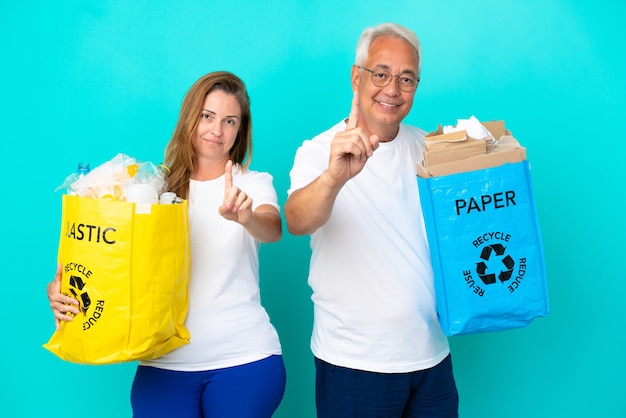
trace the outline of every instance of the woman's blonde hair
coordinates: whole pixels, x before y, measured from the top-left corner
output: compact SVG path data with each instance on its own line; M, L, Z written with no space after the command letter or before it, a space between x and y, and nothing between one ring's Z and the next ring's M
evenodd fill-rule
M246 170L249 165L252 154L252 124L249 97L245 85L241 79L230 72L219 71L207 74L195 82L185 95L181 107L177 124L165 151L164 163L169 170L168 185L170 190L184 199L188 198L189 181L197 163L197 153L193 145L193 141L201 115L204 102L207 95L212 92L218 90L234 96L237 100L241 109L241 121L237 136L229 154L230 159Z

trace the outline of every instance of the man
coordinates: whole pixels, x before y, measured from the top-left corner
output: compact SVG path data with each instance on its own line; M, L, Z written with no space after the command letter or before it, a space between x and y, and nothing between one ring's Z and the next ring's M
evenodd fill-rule
M453 375L448 342L439 325L435 309L433 275L416 182L416 165L422 158L425 131L402 123L411 108L420 73L420 47L418 37L407 28L394 24L383 24L364 31L357 45L356 62L350 71L354 96L349 117L311 140L304 142L297 152L291 174L291 186L284 210L289 231L297 235L310 234L312 252L309 281L313 291L314 325L311 345L316 365L316 399L318 418L373 417L458 417L458 396Z

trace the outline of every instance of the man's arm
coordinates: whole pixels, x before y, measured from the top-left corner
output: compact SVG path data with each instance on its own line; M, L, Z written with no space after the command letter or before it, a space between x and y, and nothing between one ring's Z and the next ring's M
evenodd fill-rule
M289 232L295 235L304 235L312 233L325 223L329 218L336 198L343 185L334 183L327 170L316 179L308 185L291 193L285 204L284 211Z
M326 223L330 216L337 195L346 182L358 174L363 168L368 158L372 156L379 143L377 135L371 135L363 129L358 127L359 111L359 102L358 93L355 91L349 119L345 130L336 134L331 143L328 168L321 175L308 185L292 192L285 204L285 215L289 232L295 235L301 235L310 234Z

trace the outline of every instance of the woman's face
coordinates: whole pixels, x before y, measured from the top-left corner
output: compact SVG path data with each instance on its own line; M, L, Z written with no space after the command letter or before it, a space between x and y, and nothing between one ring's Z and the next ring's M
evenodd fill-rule
M193 140L193 145L197 153L198 161L203 161L215 163L225 163L229 158L229 153L234 144L241 122L241 109L236 97L220 90L215 90L208 94L205 98L195 136Z

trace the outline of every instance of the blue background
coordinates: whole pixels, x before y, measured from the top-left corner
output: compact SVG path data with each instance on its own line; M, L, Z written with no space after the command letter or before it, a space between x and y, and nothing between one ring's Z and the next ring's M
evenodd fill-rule
M411 27L423 43L423 74L408 122L429 130L474 115L480 120L502 119L528 151L539 218L542 227L552 313L521 330L450 338L464 418L569 417L626 417L625 307L624 240L624 122L626 6L617 0L437 1L313 1L309 2L251 1L21 1L0 0L0 118L5 196L2 222L5 287L2 320L0 415L9 417L130 416L129 391L136 364L85 366L63 362L41 347L55 329L44 291L55 270L60 218L60 193L53 191L81 160L96 166L122 152L144 161L160 162L177 117L183 95L195 80L211 70L232 70L246 81L251 95L256 145L252 168L272 172L282 205L289 185L288 174L297 146L348 114L351 97L349 77L356 41L364 27L391 20ZM308 346L312 320L310 291L306 283L309 256L308 237L292 237L286 231L281 241L261 247L262 298L281 336L288 375L287 391L276 417L314 418L313 362Z

